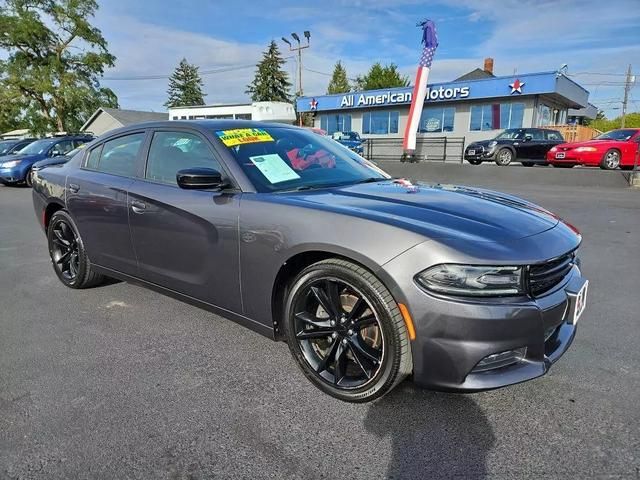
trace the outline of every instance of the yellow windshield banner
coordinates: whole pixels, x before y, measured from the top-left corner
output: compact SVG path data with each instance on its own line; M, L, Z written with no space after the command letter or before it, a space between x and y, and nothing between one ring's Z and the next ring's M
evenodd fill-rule
M265 130L258 128L244 128L242 129L238 129L218 131L216 133L225 146L230 147L246 144L264 142L271 142L275 140Z

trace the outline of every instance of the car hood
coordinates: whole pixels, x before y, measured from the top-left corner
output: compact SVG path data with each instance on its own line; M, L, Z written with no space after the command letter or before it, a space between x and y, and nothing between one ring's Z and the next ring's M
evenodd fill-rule
M2 163L17 160L30 160L35 161L42 157L41 156L36 154L27 155L21 154L15 154L13 155L8 155L0 157L0 163Z
M386 181L322 190L282 194L283 201L301 206L364 218L389 224L421 234L431 239L454 238L476 241L488 241L497 242L522 238L540 233L556 226L560 220L557 216L534 204L510 195L466 186L417 184L413 186L407 186L391 181Z
M607 145L619 144L623 144L627 142L609 139L592 139L592 140L577 142L564 143L557 146L563 148L575 148L585 146L603 147Z
M361 145L362 142L354 140L338 140L339 143L348 147L353 147Z

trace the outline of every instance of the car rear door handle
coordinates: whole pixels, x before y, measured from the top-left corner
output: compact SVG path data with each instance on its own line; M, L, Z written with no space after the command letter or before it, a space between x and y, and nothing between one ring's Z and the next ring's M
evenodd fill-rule
M138 213L139 214L144 213L144 212L146 208L146 204L142 202L134 200L132 201L131 202L131 207L134 213Z
M76 184L72 184L72 183L68 185L68 188L71 193L76 193L78 192L80 187Z

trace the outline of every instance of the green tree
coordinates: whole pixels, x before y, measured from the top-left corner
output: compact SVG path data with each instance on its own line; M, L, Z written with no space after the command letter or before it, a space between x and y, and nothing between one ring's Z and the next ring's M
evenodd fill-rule
M327 89L327 94L333 94L346 93L350 91L351 87L348 80L346 70L339 60L335 65L332 76Z
M188 106L197 105L204 105L204 95L202 90L203 82L200 76L196 65L189 64L185 58L183 58L169 79L168 96L168 100L164 105L168 107Z
M621 128L622 120L621 116L615 118L610 120L603 116L601 118L597 118L590 123L589 126L598 130L604 132L615 129ZM640 112L634 112L626 115L625 120L625 128L640 128Z
M7 58L0 61L0 88L8 97L20 99L25 126L36 132L51 130L68 131L77 130L99 105L117 107L117 98L111 90L100 87L99 81L106 68L114 65L115 57L109 53L106 42L99 29L92 25L91 20L98 7L96 0L4 0L0 5L0 48L7 52Z
M263 54L262 60L257 64L257 68L253 82L247 86L246 93L250 95L253 101L273 101L290 102L290 96L289 92L291 87L287 74L282 68L285 62L282 58L276 43L272 40L267 49Z
M409 86L409 77L401 74L398 70L396 65L392 63L388 65L383 66L377 61L364 76L358 76L356 79L356 86L357 90L368 90L398 87L404 87Z

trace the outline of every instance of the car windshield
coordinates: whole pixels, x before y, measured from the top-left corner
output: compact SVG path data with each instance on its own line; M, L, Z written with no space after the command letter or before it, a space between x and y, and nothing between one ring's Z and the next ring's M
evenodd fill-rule
M496 140L507 139L514 140L516 139L520 139L524 138L524 130L522 129L507 129L496 137Z
M360 140L359 134L356 132L335 132L333 135L333 139L336 140L341 141L339 140L348 141L356 141Z
M611 140L626 141L630 139L638 130L630 129L622 129L620 130L614 130L607 132L595 137L595 139L600 140Z
M28 145L22 149L17 153L21 154L42 154L56 141L51 139L42 139L44 140L39 140L32 143Z
M338 186L389 179L389 175L372 163L327 138L304 129L281 127L265 127L263 128L246 128L223 130L214 130L213 133L231 153L239 165L252 182L258 192L273 192L289 190L300 190Z
M17 142L13 141L1 141L0 144L0 154L3 154L9 151L13 146Z

